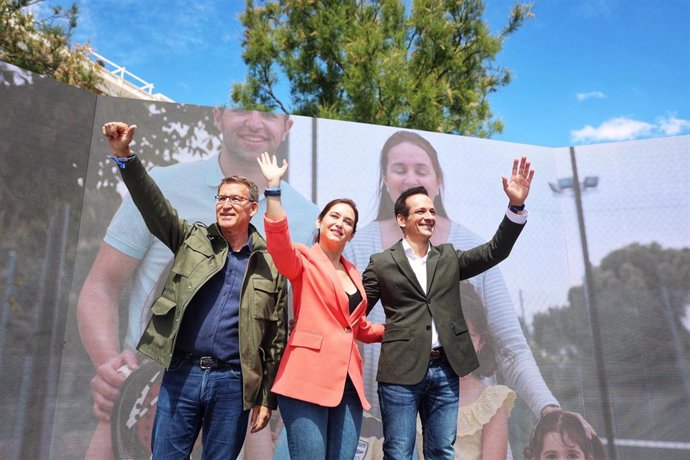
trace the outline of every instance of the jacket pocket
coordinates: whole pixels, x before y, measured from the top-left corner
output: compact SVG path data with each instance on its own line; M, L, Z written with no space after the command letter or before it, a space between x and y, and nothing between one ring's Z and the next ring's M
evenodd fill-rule
M275 304L277 293L273 281L261 278L255 278L251 279L254 295L253 315L255 319L261 319L265 320L276 321L279 319L276 311L275 310Z
M318 333L297 330L293 332L291 339L291 345L294 347L300 347L312 349L316 350L320 350L322 343L323 339L323 335Z
M167 314L176 307L176 303L173 301L164 297L159 297L156 301L151 308L152 314L159 316L163 316Z
M382 342L406 341L410 341L410 328L404 327L389 327L387 325L383 335Z
M172 345L171 337L173 337L175 327L176 303L169 299L161 296L151 307L152 315L146 333L150 340L154 348L158 350L156 353L162 353L162 350L169 350Z
M185 244L195 251L209 257L213 256L213 252L210 241L206 238L202 238L197 235L193 234L185 240Z
M214 254L211 246L209 240L204 240L193 234L185 240L182 248L178 251L172 266L171 271L187 278L191 277L194 270L202 263L212 263L214 259Z
M460 335L460 334L468 331L468 328L466 322L463 318L459 318L452 323L452 325L455 335Z

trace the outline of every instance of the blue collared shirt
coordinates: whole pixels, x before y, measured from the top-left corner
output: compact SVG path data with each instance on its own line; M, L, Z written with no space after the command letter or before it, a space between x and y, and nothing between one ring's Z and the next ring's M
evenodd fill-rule
M251 239L237 252L229 250L225 266L202 286L192 299L185 312L176 343L176 349L184 353L189 353L200 356L212 356L225 362L239 366L240 362L239 341L239 310L242 285L251 252Z

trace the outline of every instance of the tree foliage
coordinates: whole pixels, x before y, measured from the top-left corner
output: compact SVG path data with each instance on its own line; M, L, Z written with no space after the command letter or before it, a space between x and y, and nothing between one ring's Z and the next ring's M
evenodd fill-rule
M687 307L690 303L690 249L664 249L657 244L643 245L633 244L609 253L593 271L594 287L600 322L599 327L602 333L602 345L610 384L637 388L652 382L659 385L679 385L679 358L690 354L690 332L683 325ZM567 306L555 307L535 316L533 324L533 339L542 353L542 363L557 363L562 370L574 366L592 370L596 367L594 363L588 313L583 286L577 286L570 289Z
M96 87L100 81L96 66L87 56L88 45L70 46L70 39L77 25L78 7L74 3L68 10L58 6L50 7L50 13L47 17L38 19L30 12L30 8L42 2L35 0L0 0L0 60L71 85L96 92Z
M247 82L235 85L232 91L232 102L243 108L279 109L293 114L388 125L442 132L485 137L502 130L502 122L493 116L486 96L510 82L510 70L496 65L495 59L506 37L518 29L531 12L531 5L516 3L503 30L494 36L483 19L484 0L297 0L262 1L247 0L241 20L245 29L243 58L248 68ZM290 101L282 100L278 94L281 76L287 79L290 90Z

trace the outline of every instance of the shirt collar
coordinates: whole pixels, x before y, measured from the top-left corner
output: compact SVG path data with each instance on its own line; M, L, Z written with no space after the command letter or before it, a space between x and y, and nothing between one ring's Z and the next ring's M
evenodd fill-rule
M419 259L424 259L429 256L428 255L430 251L431 245L432 244L428 243L426 252L423 257L418 257L409 243L404 237L402 240L402 245L406 255L408 258Z
M252 248L252 237L251 232L248 237L248 239L245 245L238 251L232 251L236 254L241 255L247 255L251 254Z

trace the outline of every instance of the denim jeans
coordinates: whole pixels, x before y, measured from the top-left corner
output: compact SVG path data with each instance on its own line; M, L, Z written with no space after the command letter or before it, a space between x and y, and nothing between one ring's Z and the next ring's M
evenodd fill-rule
M445 359L431 361L425 377L416 385L402 385L378 382L378 392L383 426L384 442L383 446L384 460L412 459L415 444L417 412L419 414L423 429L423 451L425 459L454 459L454 444L456 437L459 400L459 378Z
M187 358L174 357L168 370L164 373L158 398L152 436L153 459L188 459L200 430L202 430L202 458L207 459L227 458L232 459L237 457L242 447L248 424L249 410L243 410L241 369L237 368L220 368L204 370Z
M363 409L358 394L348 377L346 384L342 401L335 407L326 407L296 399L279 395L278 400L279 408L284 422L287 435L288 445L291 460L352 460L356 453L362 421Z

